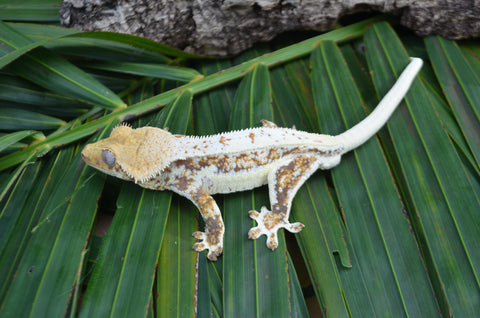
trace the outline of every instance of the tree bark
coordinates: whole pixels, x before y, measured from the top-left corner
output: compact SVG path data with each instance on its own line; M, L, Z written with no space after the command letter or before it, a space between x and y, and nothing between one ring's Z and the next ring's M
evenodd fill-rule
M476 1L458 0L454 1L440 0L363 0L242 0L149 0L64 0L60 13L63 25L84 30L102 30L139 35L184 50L202 55L217 55L222 56L235 54L250 47L256 42L269 40L283 32L293 30L308 30L325 31L331 29L340 17L358 12L373 11L399 15L402 24L412 29L419 35L438 34L451 39L462 39L476 37L480 34L480 4Z

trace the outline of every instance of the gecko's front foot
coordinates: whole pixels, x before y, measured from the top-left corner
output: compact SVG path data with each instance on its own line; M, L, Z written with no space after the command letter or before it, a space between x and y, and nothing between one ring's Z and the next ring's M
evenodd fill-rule
M284 228L293 233L296 233L302 230L304 226L302 223L297 222L292 224L285 218L283 214L273 213L263 206L260 213L254 210L249 211L249 216L256 221L258 225L250 229L248 235L250 239L256 239L264 234L267 236L267 247L273 250L278 247L278 243L277 232L280 228Z
M212 261L216 261L218 256L222 255L223 247L223 235L213 235L210 233L206 233L199 231L192 234L195 238L201 240L193 245L193 249L198 252L200 252L206 249L208 250L207 258Z

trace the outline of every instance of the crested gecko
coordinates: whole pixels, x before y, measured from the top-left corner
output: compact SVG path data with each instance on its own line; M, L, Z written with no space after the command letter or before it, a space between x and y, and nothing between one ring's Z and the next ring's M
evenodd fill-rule
M111 133L110 137L86 146L81 153L83 159L86 163L103 172L122 179L132 181L147 189L160 190L171 190L191 200L198 208L205 222L205 232L198 231L192 234L198 240L192 248L198 252L208 250L207 258L215 261L223 249L224 226L219 208L211 195L218 193L228 193L247 190L268 184L271 209L262 206L260 211L249 211L249 216L257 222L257 226L251 228L247 235L253 240L264 234L267 236L267 247L273 250L278 246L277 231L282 227L293 233L298 232L305 226L299 222L289 223L289 216L292 200L300 186L318 169L329 169L339 164L341 155L361 145L376 133L385 123L403 98L423 64L420 58L412 58L410 62L397 81L370 115L354 127L337 136L319 134L278 127L270 121L262 120L263 127L228 132L202 137L174 135L163 129L148 127L133 129L126 125L117 126Z

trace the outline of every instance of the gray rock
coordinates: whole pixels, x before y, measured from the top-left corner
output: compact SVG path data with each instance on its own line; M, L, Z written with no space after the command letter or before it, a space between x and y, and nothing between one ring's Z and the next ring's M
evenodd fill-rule
M395 1L383 0L331 0L226 0L220 1L204 0L64 0L60 11L62 22L65 26L85 30L100 30L134 34L191 52L203 55L232 55L248 48L257 42L270 40L282 32L293 30L308 30L325 31L331 29L340 17L357 12L375 11L399 15L402 24L412 29L419 35L438 34L451 39L462 39L476 37L480 34L480 2L463 0L450 1L444 0L399 0Z

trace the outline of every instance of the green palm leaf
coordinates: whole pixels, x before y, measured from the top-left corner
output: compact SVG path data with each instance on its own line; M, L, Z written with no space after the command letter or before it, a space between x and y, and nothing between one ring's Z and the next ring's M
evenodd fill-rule
M58 22L59 16L58 12L60 4L59 0L27 0L20 2L12 0L2 0L1 3L2 9L0 15L0 20L23 21L50 22L54 23Z
M24 55L16 61L9 65L9 71L25 78L41 86L56 92L60 92L66 95L84 100L92 103L101 105L108 109L123 108L124 104L121 99L108 89L99 83L92 77L62 58L42 47L39 48ZM2 56L12 51L19 50L23 52L23 47L27 46L30 50L33 41L26 36L18 32L2 22L0 22L0 31L2 35L0 39L3 43Z
M363 21L292 45L284 45L277 51L261 45L232 60L199 59L141 38L107 33L83 33L50 26L1 24L11 48L5 51L0 88L0 116L19 119L1 125L0 149L6 152L0 158L0 278L0 315L8 317L107 316L170 316L261 317L286 316L305 317L321 308L314 316L391 316L395 317L474 316L480 305L479 267L480 209L480 183L476 134L480 134L475 100L480 84L475 70L480 69L474 45L455 43L436 37L403 41L386 22ZM291 218L307 225L298 235L279 235L280 246L273 253L266 248L264 237L254 241L247 239L248 229L255 225L246 212L269 204L266 188L217 197L226 225L224 253L217 262L207 261L205 253L194 253L192 232L203 227L192 204L172 193L151 191L108 177L82 164L79 154L85 137L95 134L91 141L104 137L118 122L128 120L134 127L148 125L169 128L173 133L203 135L260 125L261 118L306 131L336 134L361 121L388 89L408 62L408 55L423 55L425 66L406 98L381 132L360 148L344 156L342 163L330 172L318 172L297 192ZM42 68L65 76L44 82L34 74ZM114 215L105 237L101 238L101 221ZM44 126L21 126L33 113ZM54 84L63 82L84 83L64 91ZM75 56L76 67L65 56L60 64L51 62L60 55ZM17 64L26 58L33 62L27 71ZM306 293L310 287L314 295L306 304ZM113 111L125 102L132 106ZM116 52L142 52L136 56ZM83 57L90 62L77 63Z

